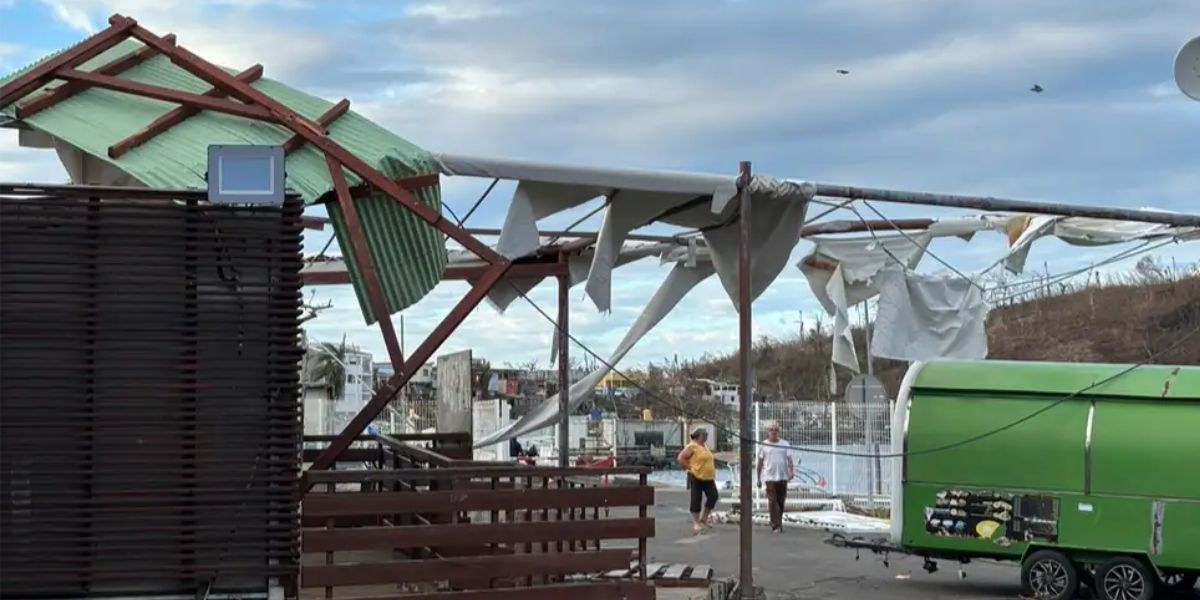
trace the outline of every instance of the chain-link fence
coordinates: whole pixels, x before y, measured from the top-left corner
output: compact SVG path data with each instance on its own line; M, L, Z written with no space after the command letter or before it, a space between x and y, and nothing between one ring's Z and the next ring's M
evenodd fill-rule
M765 428L770 422L780 426L780 439L787 441L795 450L789 451L795 466L795 477L789 485L789 505L803 506L830 505L852 506L864 509L888 509L892 490L892 458L845 456L834 453L873 455L890 453L892 402L885 405L849 405L839 402L790 402L786 403L759 403L754 406L754 422L757 439L766 440ZM756 505L765 501L756 490Z

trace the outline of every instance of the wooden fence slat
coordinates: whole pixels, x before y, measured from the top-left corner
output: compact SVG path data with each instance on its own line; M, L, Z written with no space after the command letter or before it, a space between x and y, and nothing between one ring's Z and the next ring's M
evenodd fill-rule
M432 513L444 514L466 511L515 510L550 508L574 508L598 506L645 506L653 503L654 488L647 487L605 487L562 489L471 490L409 493L399 492L351 493L309 493L303 500L302 515L306 517L333 517L376 514Z
M303 570L301 585L306 588L334 586L429 582L459 579L505 578L528 575L556 575L599 572L618 568L629 562L630 554L629 550L603 550L599 551L543 555L519 554L507 556L481 556L365 563L306 566Z
M408 594L397 596L373 596L361 598L348 598L344 600L560 600L567 597L573 600L654 600L656 592L653 587L637 582L607 582L602 583L538 586L530 588L518 588L443 592L423 594Z
M654 519L629 518L595 521L511 523L457 524L400 527L370 527L339 529L311 528L302 531L303 552L309 552L466 546L494 543L525 543L591 539L612 539L654 537Z

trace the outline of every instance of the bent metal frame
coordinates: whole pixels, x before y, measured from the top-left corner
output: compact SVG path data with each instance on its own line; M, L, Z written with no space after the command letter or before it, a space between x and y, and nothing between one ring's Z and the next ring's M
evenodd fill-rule
M385 176L329 136L326 127L349 108L349 102L343 99L314 122L249 85L263 74L258 64L234 76L177 44L174 35L158 36L139 25L134 19L117 14L110 17L108 27L67 50L39 64L0 88L0 106L10 105L57 79L65 82L17 106L17 118L27 118L93 86L179 104L135 134L109 148L109 157L118 157L200 111L209 110L274 124L290 130L293 135L282 143L289 152L308 142L325 155L337 202L345 217L354 256L360 265L370 305L379 322L396 373L316 459L309 469L328 470L348 447L471 312L513 268L513 263L405 189L428 184L429 176L397 181ZM373 188L383 192L485 262L471 288L406 360L401 354L382 288L343 169L348 169ZM117 74L157 54L167 57L172 63L213 86L201 95L117 78ZM130 37L145 45L88 73L76 68ZM524 272L565 277L565 265L538 263L515 271ZM306 474L301 482L301 492L312 488Z
M17 118L27 118L93 86L174 103L178 106L107 150L114 159L204 109L279 125L293 133L283 144L287 153L309 143L325 155L338 205L343 210L354 256L361 268L369 303L378 321L396 373L313 462L309 470L328 470L476 306L505 277L557 277L559 284L559 389L568 389L567 271L562 247L555 256L514 262L502 256L459 225L448 220L407 191L436 183L437 174L393 181L330 138L325 128L349 109L349 101L341 100L313 122L249 85L262 76L262 65L255 65L233 76L177 44L174 35L158 36L119 13L109 18L109 27L61 53L37 65L0 88L0 107L16 102L56 79L66 82L17 106ZM469 273L447 273L447 277L477 279L467 292L406 361L401 354L376 267L367 246L362 227L343 169L349 169L369 186L383 192L487 263ZM1200 226L1199 215L916 192L817 184L816 196L853 200L866 200L990 211L1008 211L1164 223L1182 226ZM739 168L739 308L740 434L750 440L751 342L749 228L751 164L743 161ZM118 74L157 54L165 55L172 63L214 86L202 95L116 78ZM744 519L740 528L740 575L744 594L752 594L751 519ZM88 72L75 68L130 37L139 40L145 46ZM749 469L742 469L742 505L749 504ZM750 444L740 444L743 464L750 464ZM306 473L300 484L301 494L313 486Z

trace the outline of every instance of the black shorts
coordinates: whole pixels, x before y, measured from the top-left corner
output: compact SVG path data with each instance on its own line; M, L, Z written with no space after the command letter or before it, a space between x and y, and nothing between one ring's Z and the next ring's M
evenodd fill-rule
M690 492L690 513L697 514L701 512L701 497L704 496L704 509L710 511L714 508L718 500L718 489L715 481L697 479L690 472L688 475L688 485Z

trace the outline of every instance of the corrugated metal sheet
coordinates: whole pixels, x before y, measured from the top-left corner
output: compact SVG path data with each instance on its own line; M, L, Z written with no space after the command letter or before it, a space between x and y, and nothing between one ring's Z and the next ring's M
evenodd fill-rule
M107 147L133 134L177 105L102 89L90 89L22 121L26 125L60 139L124 171L151 188L204 188L208 145L217 144L279 144L291 137L291 132L279 126L208 111L199 113L117 159L108 158ZM361 215L391 310L399 311L417 301L437 284L447 263L442 235L394 201L362 203L373 205ZM350 110L328 128L333 139L388 177L399 179L438 172L428 152ZM333 189L323 154L308 144L287 156L287 184L310 204ZM201 94L211 86L179 68L162 56L156 56L120 74L119 78ZM252 86L313 120L330 107L332 103L263 77ZM125 41L83 65L83 70L91 70L141 46L137 41ZM353 270L356 292L368 321L373 321L357 270ZM333 217L340 245L348 255L350 245L339 213ZM435 188L417 196L440 210L440 194ZM15 104L0 108L0 115L15 118ZM346 172L351 186L361 183L354 174ZM20 74L23 70L0 80L0 84Z
M301 203L293 198L281 209L241 209L202 207L161 198L95 200L52 192L44 196L0 191L0 453L0 568L4 598L192 594L210 582L217 592L266 592L269 578L293 579L298 571L298 477L301 436L298 391Z

